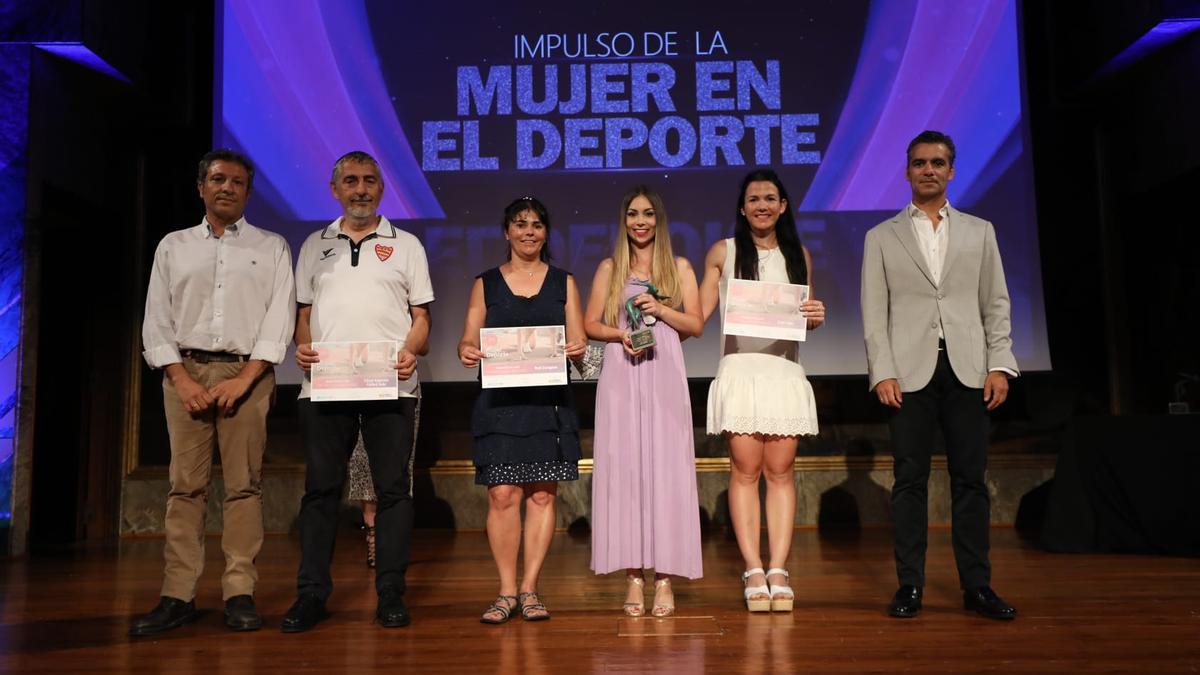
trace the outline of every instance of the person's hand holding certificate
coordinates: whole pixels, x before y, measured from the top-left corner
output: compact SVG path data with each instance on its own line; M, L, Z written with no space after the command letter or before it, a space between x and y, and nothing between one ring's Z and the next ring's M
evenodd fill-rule
M567 367L565 355L565 329L563 325L551 326L535 326L504 328L485 328L480 330L480 346L485 358L480 361L483 388L494 388L563 385L567 384Z
M808 298L809 288L804 285L737 279L729 279L724 313L724 334L801 341L806 339L806 317L800 306Z
M368 342L314 342L312 348L318 352L320 360L312 365L312 385L311 400L316 401L331 401L396 399L398 382L396 367L399 348L397 341L372 341Z

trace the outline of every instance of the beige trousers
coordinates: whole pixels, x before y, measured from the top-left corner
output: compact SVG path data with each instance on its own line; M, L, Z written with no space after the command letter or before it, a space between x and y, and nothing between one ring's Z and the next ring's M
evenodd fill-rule
M195 415L186 411L169 378L164 373L163 388L165 413L171 446L170 483L165 521L164 580L161 594L187 601L193 599L204 565L205 519L212 464L214 441L219 448L224 485L222 549L225 559L222 587L224 600L239 595L253 595L258 576L254 563L263 541L261 474L266 438L266 419L274 399L275 376L269 367L230 415L217 414L215 407ZM246 364L238 362L199 363L185 356L183 364L193 379L206 388L236 376Z

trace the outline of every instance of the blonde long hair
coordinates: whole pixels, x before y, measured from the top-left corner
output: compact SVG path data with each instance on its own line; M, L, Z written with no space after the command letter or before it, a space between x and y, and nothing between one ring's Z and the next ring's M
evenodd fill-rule
M645 197L650 203L655 212L656 224L651 270L651 281L667 299L665 303L676 308L682 305L681 285L676 262L672 250L667 214L660 196L647 186L639 185L630 190L623 199L618 221L618 232L612 258L614 264L604 314L605 324L619 328L620 311L626 300L624 289L631 272L631 248L626 214L633 200L639 196Z

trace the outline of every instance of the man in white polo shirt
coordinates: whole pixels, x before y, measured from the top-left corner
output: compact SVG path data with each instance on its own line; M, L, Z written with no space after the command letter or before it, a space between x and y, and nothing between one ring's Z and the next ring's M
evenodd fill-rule
M413 444L420 392L415 358L426 353L431 322L429 308L434 298L425 251L416 236L397 228L376 212L385 187L377 162L367 153L354 151L336 161L330 188L343 207L343 216L307 238L300 251L296 274L298 311L296 327L297 362L305 372L298 408L307 464L305 491L298 519L303 551L297 584L298 598L281 623L284 633L309 630L326 617L325 604L332 591L330 568L335 543L338 511L349 458L361 428L377 498L376 531L376 562L377 620L385 627L403 627L411 621L403 601L413 519L412 486ZM395 367L399 378L397 400L311 402L311 367L319 360L313 342L394 340L401 344Z

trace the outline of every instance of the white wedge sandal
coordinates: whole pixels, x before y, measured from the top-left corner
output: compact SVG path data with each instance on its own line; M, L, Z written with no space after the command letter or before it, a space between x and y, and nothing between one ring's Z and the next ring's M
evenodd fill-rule
M770 598L755 598L752 596L761 595L770 596L770 590L767 585L750 586L746 585L750 577L756 574L765 574L762 567L750 569L745 571L742 576L744 587L744 595L747 607L750 612L770 612L772 603Z
M770 610L774 612L791 612L793 609L794 597L794 592L787 583L783 585L769 584L770 601L769 602ZM781 568L770 568L766 574L768 578L772 575L782 575L790 583L790 576L788 572Z

